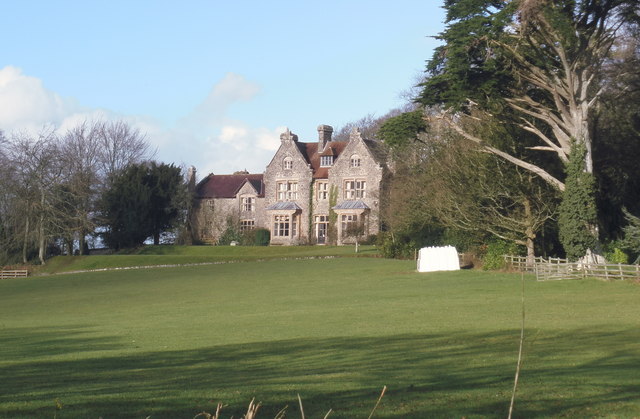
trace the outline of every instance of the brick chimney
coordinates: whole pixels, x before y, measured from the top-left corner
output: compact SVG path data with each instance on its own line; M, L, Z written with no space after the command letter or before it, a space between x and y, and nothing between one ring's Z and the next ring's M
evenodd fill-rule
M319 137L318 152L322 152L325 148L326 144L331 141L333 130L332 126L326 125L319 125L317 129L318 131Z

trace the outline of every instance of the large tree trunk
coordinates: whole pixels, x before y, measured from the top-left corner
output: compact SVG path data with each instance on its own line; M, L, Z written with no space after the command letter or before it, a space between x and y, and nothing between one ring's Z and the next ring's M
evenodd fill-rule
M22 255L22 259L24 264L27 264L28 261L27 258L28 239L29 235L30 221L29 211L27 211L25 225L24 238L23 242Z
M46 244L45 233L45 229L44 225L45 221L44 209L46 200L45 199L44 191L42 189L41 194L41 203L39 225L38 232L39 250L38 254L40 262L43 266L45 263L45 250Z

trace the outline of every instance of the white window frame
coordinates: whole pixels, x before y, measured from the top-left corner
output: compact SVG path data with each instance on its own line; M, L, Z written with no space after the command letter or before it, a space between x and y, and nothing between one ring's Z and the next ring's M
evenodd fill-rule
M296 219L295 215L286 215L278 214L273 216L273 233L272 231L274 237L295 237L297 233L297 228Z
M293 169L293 161L291 157L285 157L283 161L283 167L285 170L289 170Z
M326 181L317 181L316 184L317 200L327 200L329 197L329 183Z
M366 198L366 180L351 179L344 181L344 199L350 200Z
M351 156L350 163L350 167L360 167L361 165L361 160L359 156L354 154L354 155Z
M256 210L255 206L256 202L256 198L254 197L243 197L242 200L242 211L245 212L253 212Z
M276 192L277 196L277 201L294 201L298 199L298 181L279 181L276 186L277 188Z
M320 156L321 160L320 165L320 167L330 167L333 165L334 157L335 156L330 155L328 156Z
M240 223L240 231L246 231L251 230L255 228L255 220L241 220Z

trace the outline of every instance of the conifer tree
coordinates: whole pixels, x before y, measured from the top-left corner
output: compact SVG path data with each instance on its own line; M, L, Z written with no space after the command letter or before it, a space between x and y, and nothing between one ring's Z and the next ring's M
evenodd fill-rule
M584 145L575 145L566 166L567 176L565 182L566 187L559 210L559 216L558 220L560 240L566 252L568 259L576 260L584 256L588 249L594 250L598 243L597 228L595 228L597 221L597 212L595 200L595 182L593 174L584 170L584 158L586 151Z

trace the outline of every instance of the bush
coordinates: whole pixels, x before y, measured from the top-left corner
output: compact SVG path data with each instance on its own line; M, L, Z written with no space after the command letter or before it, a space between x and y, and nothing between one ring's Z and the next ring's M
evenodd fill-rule
M406 237L395 237L388 232L385 232L378 234L376 244L383 257L387 258L410 259L414 258L416 249L418 247L416 243Z
M483 258L483 270L496 270L503 269L507 266L503 256L506 255L518 255L522 252L519 246L514 243L496 239L489 242L486 247L486 252Z
M248 230L241 234L241 238L239 243L244 246L268 246L270 241L270 233L268 229L260 228Z
M233 242L241 243L242 236L234 224L228 223L227 227L223 233L218 240L217 245L229 245Z
M604 256L607 262L612 263L629 264L629 256L622 248L623 246L621 242L617 241L614 241L604 246Z

